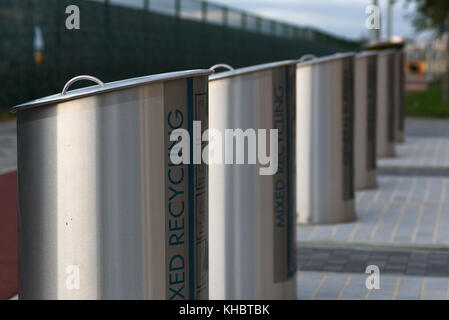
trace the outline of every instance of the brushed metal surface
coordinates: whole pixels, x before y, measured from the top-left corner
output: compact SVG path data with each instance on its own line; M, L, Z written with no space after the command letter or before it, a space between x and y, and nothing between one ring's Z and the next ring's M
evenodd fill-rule
M186 94L172 89L175 81L187 93L186 79L177 79L130 87L119 90L19 111L18 116L19 228L19 299L167 299L169 295L167 283L170 277L166 257L167 228L166 221L166 143L165 127L167 119L165 112L165 94L178 95ZM73 267L79 270L79 288L72 286ZM203 86L207 93L207 77L202 75ZM195 273L208 266L195 264ZM208 298L198 293L194 298Z
M259 171L260 165L241 164L239 165L209 164L209 175L210 223L209 227L210 245L209 255L210 277L210 299L296 299L296 267L287 280L276 281L278 259L283 259L284 246L276 247L275 241L274 182L275 176L260 176ZM273 129L274 97L273 86L275 82L274 76L275 72L283 72L289 66L274 64L268 68L257 68L250 72L232 71L210 77L209 86L210 127L222 132L226 129ZM295 75L294 61L289 67L291 77ZM293 215L292 224L293 240L295 225ZM294 121L291 117L292 123L290 128L294 130ZM296 241L294 240L291 249L293 252ZM294 194L288 200L294 201ZM291 211L294 215L294 203Z
M378 58L378 101L377 124L377 156L380 158L387 158L395 156L395 150L394 131L393 134L393 139L391 139L390 127L393 120L391 119L392 115L394 116L395 101L391 99L390 91L394 89L394 83L390 75L394 74L394 70L390 70L390 65L389 60L394 58L395 51L391 50L387 50L379 53Z
M348 198L344 196L344 190L353 183L344 177L344 166L345 152L350 151L347 155L353 157L353 142L349 142L349 150L344 151L344 131L343 84L344 74L343 65L347 59L353 60L353 56L347 54L343 59L336 55L334 59L323 59L321 63L313 60L304 64L298 64L297 69L297 167L297 197L298 205L297 210L298 222L304 224L323 224L350 221L355 219L355 209L353 196ZM352 82L346 85L353 86Z
M355 65L355 137L355 150L354 154L355 166L355 188L359 190L377 188L376 144L375 137L376 139L377 97L377 55L360 54L356 56Z

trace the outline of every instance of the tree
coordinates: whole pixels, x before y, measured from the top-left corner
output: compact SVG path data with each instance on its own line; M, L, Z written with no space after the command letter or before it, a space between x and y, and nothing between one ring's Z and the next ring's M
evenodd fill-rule
M436 30L440 35L444 32L449 32L448 28L449 22L449 0L408 0L406 1L416 3L417 7L416 15L412 16L414 27L418 31L429 29ZM449 41L448 39L446 52L447 58L447 64L446 73L443 80L443 101L445 105L449 105Z

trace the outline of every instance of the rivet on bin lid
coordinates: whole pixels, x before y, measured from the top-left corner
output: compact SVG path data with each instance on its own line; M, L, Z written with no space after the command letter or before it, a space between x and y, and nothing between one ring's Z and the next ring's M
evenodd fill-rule
M49 96L18 105L12 108L11 112L15 113L19 111L45 105L60 103L93 95L100 94L112 91L121 90L128 88L157 82L174 80L183 78L201 76L206 76L215 72L209 69L199 69L197 70L193 70L174 72L140 77L117 81L104 84L102 81L94 77L86 75L78 76L68 81L61 93ZM69 91L68 90L71 84L81 80L89 80L97 83L97 85Z

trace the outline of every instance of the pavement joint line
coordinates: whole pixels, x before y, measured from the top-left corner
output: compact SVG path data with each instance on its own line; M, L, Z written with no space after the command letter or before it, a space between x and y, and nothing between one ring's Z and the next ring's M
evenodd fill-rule
M394 240L396 236L397 231L399 228L401 221L402 223L402 218L405 212L406 205L405 201L401 206L401 209L400 214L394 226L392 233L391 233L389 242L392 243L394 243Z
M329 241L333 239L341 224L336 224L333 228L331 233L328 238Z
M429 199L430 191L430 180L428 177L426 180L426 191L424 195L423 203L428 203Z
M415 223L415 225L411 238L411 243L414 244L415 244L416 240L416 235L422 218L423 212L423 206L422 203L419 207L419 211L417 219Z
M393 293L392 300L396 300L399 290L402 279L402 277L398 277L398 280L397 278Z
M441 142L441 140L437 142L437 145L434 151L432 160L432 164L435 165L436 165L437 161L437 156L439 152L441 145L442 140Z
M381 187L380 184L376 191L376 193L373 199L374 202L377 202L379 200L381 189Z
M446 295L446 300L449 300L449 280L448 283Z
M369 240L368 240L371 244L373 240L378 229L379 228L384 216L385 216L388 206L389 208L390 203L386 203L383 208L381 214L378 219L375 226L373 228L370 234Z
M403 180L403 178L401 177L399 177L397 183L395 184L393 192L391 192L390 197L388 202L393 202L398 191L400 183L401 184Z
M442 180L442 190L440 198L440 203L443 203L444 201L447 190L446 180Z
M431 145L427 144L421 149L421 157L419 159L419 165L422 166L424 162L424 158L423 155L425 154L429 154L430 149L429 146Z
M313 300L317 294L321 287L325 282L328 276L328 274L325 274L321 279L317 286L312 293L309 299L309 300Z
M364 300L368 300L370 295L372 291L372 290L367 289L364 297Z
M411 203L411 199L412 195L416 188L416 179L413 179L412 181L412 185L409 193L407 197L406 203Z
M337 297L337 300L341 300L345 290L349 284L352 278L352 275L348 275L343 286L340 290Z
M425 292L427 278L423 278L421 284L420 293L418 298L419 300L423 300Z
M375 203L376 202L372 202L364 208L363 213L359 218L351 232L349 237L348 241L353 241L353 239L357 231L361 225L361 223L360 218L364 217L367 213L368 211L371 207L373 203Z
M439 203L438 208L436 219L434 226L432 242L432 244L436 244L438 236L438 229L441 216L442 210L442 205L440 204Z
M312 232L310 234L307 239L307 241L311 241L318 228L318 225L315 225L313 228Z

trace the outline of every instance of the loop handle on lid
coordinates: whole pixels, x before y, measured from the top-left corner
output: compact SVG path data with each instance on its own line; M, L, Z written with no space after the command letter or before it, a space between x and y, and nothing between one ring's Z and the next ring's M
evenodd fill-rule
M299 59L299 63L302 63L308 60L313 60L317 58L316 56L311 54L308 54L303 56Z
M95 77L87 75L81 75L76 77L75 77L68 81L64 87L62 91L61 95L65 95L67 92L70 86L76 82L82 80L88 80L97 83L99 86L104 87L104 83L102 81Z
M227 64L217 64L213 66L210 69L214 71L217 69L222 68L226 69L230 71L234 71L235 69L231 66Z

